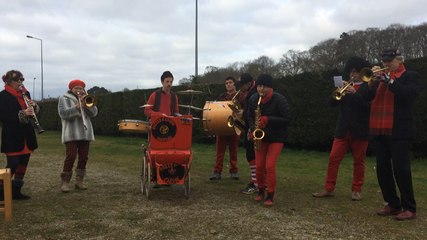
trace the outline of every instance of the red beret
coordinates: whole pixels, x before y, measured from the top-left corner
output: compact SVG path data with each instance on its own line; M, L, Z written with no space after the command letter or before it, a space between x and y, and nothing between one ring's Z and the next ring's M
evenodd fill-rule
M83 88L85 88L85 84L82 80L76 79L75 80L71 80L68 86L71 91L74 87L79 86Z

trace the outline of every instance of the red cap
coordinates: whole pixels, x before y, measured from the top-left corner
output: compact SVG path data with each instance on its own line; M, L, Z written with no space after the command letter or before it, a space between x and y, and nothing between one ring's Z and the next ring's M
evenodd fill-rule
M71 80L68 86L71 91L74 87L79 86L83 88L85 88L85 84L82 80L76 79L75 80Z

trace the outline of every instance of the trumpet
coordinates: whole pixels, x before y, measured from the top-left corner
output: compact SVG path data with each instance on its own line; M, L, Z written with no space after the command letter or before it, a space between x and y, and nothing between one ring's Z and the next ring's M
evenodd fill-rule
M25 90L22 84L18 87L22 94L23 98L25 103L27 107L27 108L32 107L30 103L30 99L28 97L25 93ZM39 135L45 131L40 124L37 117L35 113L32 116L32 117L34 121L35 126L37 127Z
M354 82L351 80L347 82L343 81L343 86L339 87L333 92L333 96L336 100L340 100L346 93L346 91L349 87L354 85Z
M389 69L390 68L386 67L378 69L373 70L373 69L366 67L367 68L363 68L360 70L360 74L362 81L367 82L369 82L376 77L373 75L376 73L385 71Z
M87 94L84 90L83 92L77 92L77 94L79 98L79 105L81 113L84 129L86 130L88 129L87 124L86 116L85 111L83 108L83 106L82 102L84 103L84 107L86 108L90 108L95 106L96 104L96 99L94 95Z

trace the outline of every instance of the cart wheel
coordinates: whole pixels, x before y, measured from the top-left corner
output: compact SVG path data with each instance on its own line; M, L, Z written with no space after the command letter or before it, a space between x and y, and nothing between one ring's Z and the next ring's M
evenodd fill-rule
M143 161L142 161L141 178L141 190L142 194L145 194L145 190L147 182L147 164L146 152L144 149Z
M190 191L190 172L188 172L184 180L184 194L186 199L190 198L189 197Z
M146 181L145 188L145 193L147 197L147 199L150 199L151 195L150 195L152 187L152 183L151 179L152 179L151 175L152 175L151 169L151 165L149 161L146 161L146 174L145 183Z

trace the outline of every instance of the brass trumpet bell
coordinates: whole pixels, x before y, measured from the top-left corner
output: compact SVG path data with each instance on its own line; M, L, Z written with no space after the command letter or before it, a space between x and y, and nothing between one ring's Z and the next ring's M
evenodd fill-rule
M366 82L370 82L374 77L374 74L380 72L388 70L388 67L376 69L375 70L365 67L367 68L363 68L360 70L360 74L362 81Z

